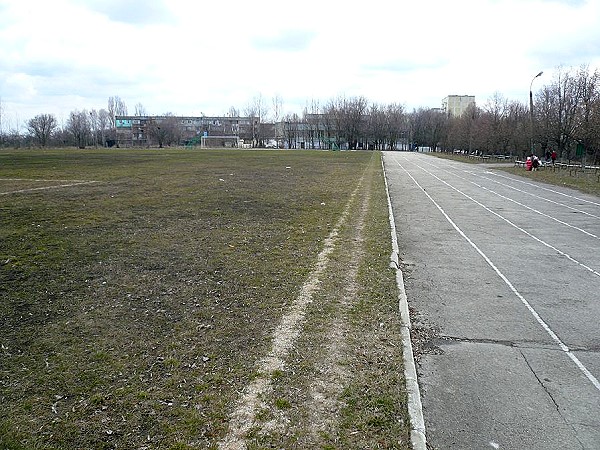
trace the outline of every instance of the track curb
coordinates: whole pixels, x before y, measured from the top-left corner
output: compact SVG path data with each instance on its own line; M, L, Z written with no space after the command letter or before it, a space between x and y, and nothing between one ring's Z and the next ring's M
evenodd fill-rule
M411 326L407 297L404 284L403 274L399 264L399 250L396 229L384 162L383 153L381 160L387 198L391 231L392 251L390 258L390 267L395 270L398 289L399 310L401 318L401 331L403 350L404 374L406 382L406 388L408 396L408 411L411 422L411 443L414 450L427 450L426 437L426 433L423 415L420 392L412 347L410 330Z

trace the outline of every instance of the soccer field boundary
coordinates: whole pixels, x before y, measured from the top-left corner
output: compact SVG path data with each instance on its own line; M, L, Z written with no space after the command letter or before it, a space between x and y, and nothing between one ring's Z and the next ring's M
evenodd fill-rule
M0 181L18 181L41 182L58 182L63 184L21 189L0 192L0 195L7 195L24 193L29 192L39 191L63 188L91 184L100 183L100 181L88 180L90 181L82 180L61 180L39 179L11 178L0 178Z

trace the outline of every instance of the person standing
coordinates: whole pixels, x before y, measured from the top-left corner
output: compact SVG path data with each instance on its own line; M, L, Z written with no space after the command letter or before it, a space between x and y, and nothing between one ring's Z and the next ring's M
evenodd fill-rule
M553 164L554 166L557 156L557 155L556 151L553 150L551 154L552 165Z

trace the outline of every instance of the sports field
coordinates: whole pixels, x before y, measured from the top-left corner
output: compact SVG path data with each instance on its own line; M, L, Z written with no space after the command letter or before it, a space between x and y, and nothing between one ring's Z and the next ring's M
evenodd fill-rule
M35 449L348 448L410 448L409 424L406 410L395 274L388 266L391 248L386 196L379 152L258 151L165 149L0 150L0 449Z

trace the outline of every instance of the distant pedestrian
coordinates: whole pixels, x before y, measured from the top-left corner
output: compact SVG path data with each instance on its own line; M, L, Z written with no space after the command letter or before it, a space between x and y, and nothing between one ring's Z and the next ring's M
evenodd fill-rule
M556 151L552 151L551 156L552 163L554 166L557 156L557 155Z
M540 165L540 161L538 157L534 155L532 161L532 170L537 170Z
M532 158L528 156L526 162L525 166L527 171L531 171L532 169Z

